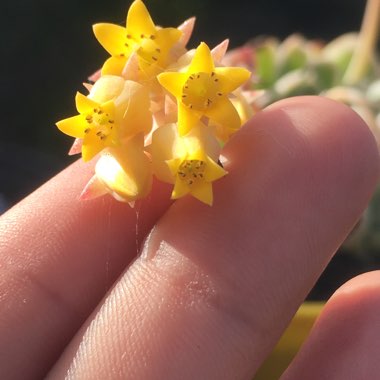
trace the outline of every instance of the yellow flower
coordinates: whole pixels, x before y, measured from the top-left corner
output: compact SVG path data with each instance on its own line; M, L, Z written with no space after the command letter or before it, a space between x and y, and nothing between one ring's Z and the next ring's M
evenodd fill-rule
M248 79L250 75L249 71L243 68L237 67L215 67L213 59L209 48L205 43L201 43L197 49L193 58L186 72L166 72L158 75L158 80L161 85L173 95L177 98L178 106L178 127L181 135L188 133L198 122L202 116L207 116L211 121L231 130L237 130L241 125L241 121L237 111L228 97L228 94L232 92Z
M108 147L117 146L124 140L141 132L148 133L152 126L152 117L149 111L149 95L148 90L141 85L131 81L126 81L122 78L114 76L106 76L99 79L92 88L88 97L78 92L76 96L76 107L79 115L68 118L58 122L56 125L63 133L76 138L83 139L82 146L82 156L84 161L88 161L104 149Z
M139 65L142 74L146 77L150 77L165 68L168 63L168 58L170 50L176 42L180 39L182 32L175 28L162 28L156 27L152 20L148 11L141 0L135 0L130 7L127 15L126 28L115 24L103 23L97 24L93 26L93 30L96 37L100 43L111 56L105 63L102 69L102 75L108 74L121 75L124 67L133 52L137 52L139 59Z
M172 199L177 199L189 194L211 206L213 201L212 182L224 176L228 173L220 166L216 162L218 159L220 151L220 146L215 138L212 134L211 128L199 123L189 134L183 137L179 136L176 124L170 124L160 127L153 133L151 151L154 174L162 181L174 184L174 188L172 194Z

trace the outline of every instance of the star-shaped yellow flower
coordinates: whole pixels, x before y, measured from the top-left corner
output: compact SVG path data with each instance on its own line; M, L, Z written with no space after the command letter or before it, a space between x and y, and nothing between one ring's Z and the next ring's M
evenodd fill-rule
M66 134L83 140L81 146L83 161L88 161L105 148L118 146L128 139L140 133L149 133L152 126L152 117L148 107L150 103L148 90L140 84L132 81L126 81L122 78L117 76L102 76L91 89L90 93L87 97L78 92L76 96L76 107L79 115L68 118L58 122L57 127Z
M189 194L207 204L211 205L213 201L212 182L224 176L228 173L220 166L216 162L219 156L220 150L220 146L212 133L212 128L200 123L187 135L182 137L178 135L178 127L174 124L168 124L159 128L153 133L151 151L154 174L162 181L174 184L174 188L172 194L172 199L177 199Z
M167 162L171 172L175 178L174 188L172 194L172 199L177 199L182 197L187 194L190 194L199 200L211 206L213 202L212 182L226 175L227 173L224 169L208 157L204 152L200 150L192 154L188 154L181 158L171 160Z
M117 125L115 125L114 115L115 109L113 100L102 104L95 102L84 95L78 92L75 99L78 115L59 121L56 125L62 132L70 136L83 139L82 150L82 157L84 161L88 161L106 147L114 145L116 135Z
M231 130L237 130L241 125L241 121L237 111L228 97L228 95L246 81L250 77L250 72L244 68L236 67L215 67L213 59L209 48L205 43L201 43L197 49L193 58L186 72L165 72L158 75L158 81L164 88L177 98L178 106L178 124L180 135L185 135L196 125L202 116L208 117L211 121Z
M161 71L167 66L169 51L180 38L183 32L175 28L162 28L156 27L152 20L148 11L141 0L135 0L130 7L127 15L126 28L118 25L106 23L95 24L93 27L94 34L100 43L107 51L111 56L105 63L102 69L102 75L106 74L121 75L126 62L133 52L137 52L139 59L139 66L143 75L149 77Z

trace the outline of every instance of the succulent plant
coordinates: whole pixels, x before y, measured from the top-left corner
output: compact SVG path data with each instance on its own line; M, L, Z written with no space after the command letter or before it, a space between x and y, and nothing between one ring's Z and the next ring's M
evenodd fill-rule
M250 81L245 87L245 94L249 102L257 111L278 100L297 95L321 95L345 103L358 113L368 123L380 147L380 62L376 52L376 46L380 16L380 0L368 0L360 32L344 34L327 43L316 40L309 40L299 34L293 34L281 42L275 37L257 37L245 45L229 52L224 59L228 65L238 65L249 68L253 74ZM380 257L380 188L376 193L357 227L343 245L347 250L374 255Z

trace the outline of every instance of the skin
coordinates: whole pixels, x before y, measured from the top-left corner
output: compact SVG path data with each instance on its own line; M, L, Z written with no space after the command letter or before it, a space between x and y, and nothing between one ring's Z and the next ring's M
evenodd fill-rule
M2 216L0 226L0 379L37 379L46 376L50 379L250 379L271 350L331 257L357 221L369 201L379 175L379 155L373 136L363 121L347 107L323 98L305 97L281 101L258 114L234 136L224 149L225 168L230 174L214 184L214 205L209 207L187 196L173 204L169 201L170 187L156 183L151 196L135 205L139 211L136 231L136 211L108 197L82 203L77 199L85 183L91 176L92 167L78 162L65 170ZM380 308L380 272L374 272L352 280L336 293L328 303L305 345L282 379L345 379L374 378L380 369L376 348L380 337L378 315Z

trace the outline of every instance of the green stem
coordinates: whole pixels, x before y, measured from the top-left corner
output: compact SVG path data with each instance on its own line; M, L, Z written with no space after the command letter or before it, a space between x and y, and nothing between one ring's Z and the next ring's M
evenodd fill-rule
M380 17L380 0L368 0L359 36L358 35L357 43L348 67L343 78L343 83L347 85L353 85L358 82L367 74L377 40Z

